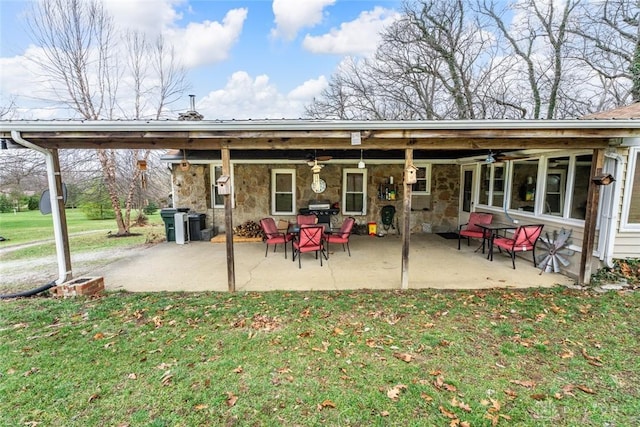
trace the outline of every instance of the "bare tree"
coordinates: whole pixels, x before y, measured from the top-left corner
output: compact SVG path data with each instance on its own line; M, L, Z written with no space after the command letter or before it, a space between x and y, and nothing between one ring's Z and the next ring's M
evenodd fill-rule
M41 68L50 83L51 99L60 100L83 118L88 120L111 119L122 117L140 119L145 117L160 118L165 112L168 105L177 100L187 87L184 69L176 62L173 48L168 48L160 37L152 47L142 34L133 32L126 33L123 44L114 35L116 31L113 20L106 12L100 0L50 0L37 3L28 22L34 39L41 46L44 56L32 58ZM97 150L97 156L116 217L118 235L129 235L130 219L134 192L141 172L132 160L148 160L150 151L133 151L127 156L132 165L122 168L120 156L114 150ZM119 85L125 75L130 77L132 99L120 96ZM122 48L126 53L127 60L122 63L118 60Z
M373 59L356 61L352 60L335 75L329 87L307 110L308 115L316 115L332 112L331 105L341 104L335 110L350 116L364 115L368 119L462 119L483 118L486 112L483 93L488 76L486 64L491 62L492 41L486 37L474 17L469 15L470 10L467 2L460 0L445 2L437 0L421 0L405 3L404 17L382 32L382 41Z
M601 0L590 2L585 2L581 5L579 20L570 30L579 37L576 41L573 54L576 59L598 75L600 91L595 93L592 110L597 111L626 104L630 101L636 102L640 101L640 2L628 0Z

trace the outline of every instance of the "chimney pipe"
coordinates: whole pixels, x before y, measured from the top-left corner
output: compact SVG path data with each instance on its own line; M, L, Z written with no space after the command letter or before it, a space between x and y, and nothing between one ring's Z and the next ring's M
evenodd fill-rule
M195 95L191 94L189 95L190 99L190 111L195 111Z

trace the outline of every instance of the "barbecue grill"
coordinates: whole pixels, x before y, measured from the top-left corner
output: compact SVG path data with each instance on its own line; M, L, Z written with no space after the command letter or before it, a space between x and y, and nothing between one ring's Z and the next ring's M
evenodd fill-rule
M299 209L299 213L305 215L313 214L317 216L318 220L318 223L330 224L331 215L336 215L339 213L339 209L335 208L331 208L331 204L329 200L312 200L308 202L308 207Z

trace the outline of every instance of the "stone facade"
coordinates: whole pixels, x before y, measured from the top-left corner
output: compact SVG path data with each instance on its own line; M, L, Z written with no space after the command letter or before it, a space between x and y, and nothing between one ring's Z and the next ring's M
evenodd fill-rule
M342 177L344 168L356 168L352 166L327 162L319 175L328 184L325 192L316 195L311 189L312 173L310 168L303 164L290 165L272 164L235 164L233 171L234 200L233 219L234 226L250 220L257 222L262 218L271 215L271 206L270 185L272 169L296 169L297 194L296 209L307 207L310 200L328 200L332 204L336 202L342 204ZM431 232L452 231L456 229L458 218L460 167L456 165L442 164L433 164L432 169L432 180L431 195L413 195L410 232ZM221 233L224 229L224 208L211 208L211 191L212 179L209 165L193 165L185 172L178 165L173 165L174 207L187 207L196 212L207 214L207 227L215 227ZM403 164L380 165L367 164L368 183L367 215L355 217L358 224L377 223L379 231L383 229L381 221L381 210L383 206L392 205L397 209L393 224L402 229L402 209L403 197L402 190ZM397 193L395 200L388 200L380 197L381 185L389 184L389 177L394 177L394 182ZM339 214L332 217L332 226L339 227L343 220L343 215ZM284 215L277 218L295 222L295 216ZM393 233L393 228L387 231Z

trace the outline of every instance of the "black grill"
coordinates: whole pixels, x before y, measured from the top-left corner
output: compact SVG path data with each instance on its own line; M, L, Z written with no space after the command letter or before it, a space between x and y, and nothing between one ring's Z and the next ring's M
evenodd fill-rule
M339 213L339 209L335 208L323 209L316 209L302 208L298 210L300 214L305 215L313 214L317 216L318 220L318 223L330 224L331 215L336 215Z

